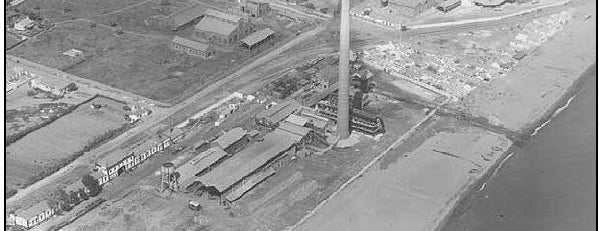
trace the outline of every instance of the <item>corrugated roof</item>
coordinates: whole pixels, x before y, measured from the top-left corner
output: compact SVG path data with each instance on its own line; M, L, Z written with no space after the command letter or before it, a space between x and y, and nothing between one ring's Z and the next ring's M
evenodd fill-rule
M255 143L235 155L208 173L198 178L205 186L212 186L221 192L223 192L239 181L253 172L284 151L288 149L295 143L300 141L302 137L283 131L277 129L277 130L267 134L262 142Z
M184 38L178 36L174 36L172 42L178 44L188 47L198 50L205 51L208 49L209 45L195 41Z
M272 168L268 168L268 169L250 177L250 179L246 180L244 184L240 187L230 193L226 196L226 199L231 202L236 200L243 196L244 194L256 185L263 181L267 178L274 174L275 174L275 170Z
M225 151L218 147L214 147L203 152L199 154L192 159L176 169L176 171L180 173L180 180L183 184L181 185L187 186L187 181L194 179L196 174L204 170L216 162L228 155Z
M204 6L200 5L196 5L194 6L174 13L170 15L170 19L172 23L173 29L176 29L202 16L203 16L204 13L206 9Z
M218 144L221 148L225 149L227 148L234 143L242 138L246 135L246 131L242 128L241 127L237 127L230 130L222 135L217 139L214 142Z
M303 126L310 121L307 118L293 114L289 116L288 116L285 121L301 126Z
M300 110L301 106L298 102L294 101L286 101L278 104L259 113L256 117L259 118L265 118L269 123L273 123L274 124L279 122L285 119L290 115L299 110Z
M236 30L236 26L231 24L226 23L213 18L204 17L195 27L196 30L211 32L219 34L219 35L228 36L233 32Z
M18 210L14 213L19 217L25 218L27 220L36 216L50 209L51 209L46 200L44 200L32 206L22 210Z
M241 40L241 41L249 46L251 46L262 41L268 37L269 36L274 34L275 32L269 28L265 28L265 29L260 30L252 33L246 37Z
M312 129L305 127L300 126L289 122L284 122L279 125L278 129L280 129L284 131L289 132L293 134L298 135L302 137L305 137Z
M229 14L215 10L211 9L207 9L205 12L206 17L207 16L211 16L224 19L233 23L234 23L238 24L239 20L243 18L241 16Z

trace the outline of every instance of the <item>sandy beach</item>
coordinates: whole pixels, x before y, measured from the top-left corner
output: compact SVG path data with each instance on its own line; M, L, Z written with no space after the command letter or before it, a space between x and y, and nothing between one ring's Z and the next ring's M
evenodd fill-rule
M575 12L567 25L541 47L523 60L504 78L495 79L491 83L476 89L469 94L458 107L477 117L481 116L487 118L490 123L504 127L514 131L528 133L541 122L539 120L544 117L553 110L554 104L560 100L587 67L594 63L596 58L595 1L587 0L578 0L568 4L568 8L575 8ZM585 19L588 15L593 15L590 19Z
M431 125L422 131L436 131L429 135L414 150L403 150L404 144L388 154L404 156L383 169L373 168L343 191L298 227L298 230L437 230L460 199L465 197L478 180L492 171L507 155L511 142L504 135L469 126L455 124L456 122L444 120L442 123L449 128L440 130L432 128L442 125ZM581 73L596 60L595 23L595 2L590 0L579 0L571 3L566 8L575 8L575 14L561 31L523 60L504 78L496 79L472 92L460 102L450 106L476 117L484 117L492 124L527 136L554 112L561 101L575 85Z

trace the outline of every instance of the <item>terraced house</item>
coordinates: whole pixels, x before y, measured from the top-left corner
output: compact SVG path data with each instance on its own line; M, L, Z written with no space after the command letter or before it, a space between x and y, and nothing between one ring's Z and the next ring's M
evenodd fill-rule
M55 209L49 206L48 201L44 200L32 206L22 210L18 210L14 213L9 215L9 220L13 221L14 224L22 226L29 229L50 218L55 214Z
M94 175L101 185L104 184L121 175L136 168L140 164L150 157L159 152L161 152L173 144L179 141L185 134L179 129L173 129L162 133L160 136L152 136L148 139L142 142L132 146L127 149L117 149L96 162L95 169L97 171Z

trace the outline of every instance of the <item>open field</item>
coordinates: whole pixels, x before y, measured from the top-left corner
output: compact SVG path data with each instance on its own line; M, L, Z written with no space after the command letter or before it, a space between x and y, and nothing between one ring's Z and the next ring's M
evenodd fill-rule
M108 14L81 16L85 18L59 24L53 29L11 50L10 54L18 56L89 79L157 100L170 103L179 102L245 63L252 57L290 39L299 31L303 31L313 26L315 22L295 22L272 14L265 18L253 21L257 30L268 26L277 32L272 41L250 52L240 47L235 47L224 49L220 48L216 57L208 60L174 53L170 49L171 38L175 35L190 37L193 31L192 26L176 32L156 25L153 21L194 4L181 1L170 1L170 5L162 5L160 0L141 1L135 6ZM61 53L72 48L84 51L83 57L75 58L66 57ZM224 7L218 2L202 2L210 8Z
M70 20L77 18L88 17L96 15L105 14L132 5L144 2L144 0L134 0L112 1L105 1L101 2L93 0L61 1L63 0L28 0L18 6L18 8L32 9L39 8L38 12L55 22Z
M15 34L11 33L6 33L6 48L10 48L17 45L21 42L24 40L19 36Z
M70 113L58 119L46 126L38 129L34 131L7 147L6 153L7 169L7 188L18 188L23 185L36 181L35 177L45 174L56 166L61 164L82 149L87 146L93 145L93 142L101 142L100 138L104 136L108 133L113 132L125 125L124 116L125 112L122 108L125 104L103 97L97 97L80 106ZM96 109L90 108L92 104L100 104L102 108Z

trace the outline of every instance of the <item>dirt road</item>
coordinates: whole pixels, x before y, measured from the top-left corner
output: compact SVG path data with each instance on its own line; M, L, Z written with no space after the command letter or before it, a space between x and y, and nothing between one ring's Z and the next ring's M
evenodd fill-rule
M169 118L171 115L192 105L197 108L202 108L207 106L218 100L225 95L223 91L219 93L222 87L227 85L230 90L248 85L253 79L264 76L265 71L269 71L280 66L283 62L299 60L290 58L282 59L278 62L273 62L269 65L261 67L267 62L279 57L284 52L296 45L314 36L326 28L323 26L319 26L314 29L301 34L291 41L284 45L256 59L232 74L209 86L188 99L178 104L166 109L161 113L153 113L140 124L114 139L91 151L55 173L36 183L24 189L19 190L17 194L7 199L6 204L12 204L26 197L30 193L50 185L62 176L69 173L73 169L81 165L88 165L93 164L94 160L111 150L115 149L125 141L138 134L143 132L148 129ZM302 55L296 57L303 59Z

